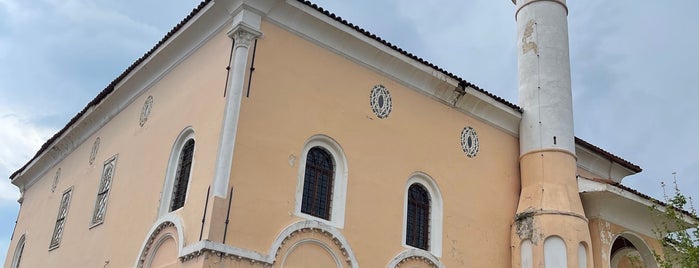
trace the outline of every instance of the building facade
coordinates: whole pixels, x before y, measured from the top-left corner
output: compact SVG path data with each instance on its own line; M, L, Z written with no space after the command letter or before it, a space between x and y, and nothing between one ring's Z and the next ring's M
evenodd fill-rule
M619 184L624 177L642 171L639 167L573 136L566 17L565 0L516 1L519 38L520 106L512 104L308 2L299 0L205 0L151 50L118 77L40 149L36 156L10 177L22 192L20 213L4 267L472 267L628 267L639 260L649 267L657 267L651 252L663 249L654 237L650 198Z

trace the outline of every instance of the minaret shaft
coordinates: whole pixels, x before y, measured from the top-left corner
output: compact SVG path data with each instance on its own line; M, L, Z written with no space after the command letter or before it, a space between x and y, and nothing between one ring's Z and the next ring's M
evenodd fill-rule
M516 0L516 16L518 31L517 49L519 85L519 102L524 111L520 127L520 153L521 189L520 198L512 229L513 267L577 267L580 257L591 267L590 240L589 228L578 192L576 177L577 169L575 151L567 18L568 9L564 0ZM585 246L587 255L578 257L578 247Z

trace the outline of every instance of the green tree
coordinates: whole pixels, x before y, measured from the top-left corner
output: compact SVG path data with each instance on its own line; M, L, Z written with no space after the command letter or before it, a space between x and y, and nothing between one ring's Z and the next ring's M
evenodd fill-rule
M699 268L699 220L691 198L683 194L678 187L676 175L677 174L673 173L673 194L669 196L665 194L665 200L664 209L660 210L655 205L652 209L658 211L664 211L656 222L656 228L654 231L657 237L662 244L663 248L663 252L656 252L654 249L654 254L661 268L673 268L677 267L688 268ZM666 188L666 183L661 183L664 193Z

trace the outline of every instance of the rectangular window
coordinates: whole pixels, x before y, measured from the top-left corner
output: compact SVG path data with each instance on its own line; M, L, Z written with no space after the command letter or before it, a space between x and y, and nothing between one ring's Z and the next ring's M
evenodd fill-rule
M72 186L63 192L55 226L50 245L49 250L55 249L59 246L63 233L67 214L72 195Z
M106 211L107 202L109 194L113 180L116 162L117 162L117 154L109 159L104 163L99 186L97 193L97 197L94 210L91 221L91 226L95 226L103 222Z

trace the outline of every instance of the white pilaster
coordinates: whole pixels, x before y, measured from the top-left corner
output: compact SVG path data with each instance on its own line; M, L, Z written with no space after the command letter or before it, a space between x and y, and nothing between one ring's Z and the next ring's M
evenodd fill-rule
M231 53L231 63L229 75L229 83L226 89L226 96L227 100L223 119L218 152L212 188L214 196L225 198L227 193L228 185L233 157L243 91L245 76L250 45L254 39L258 38L261 34L259 30L261 17L260 16L248 10L242 9L234 16L233 24L233 28L228 32L228 36L234 39L233 53Z

